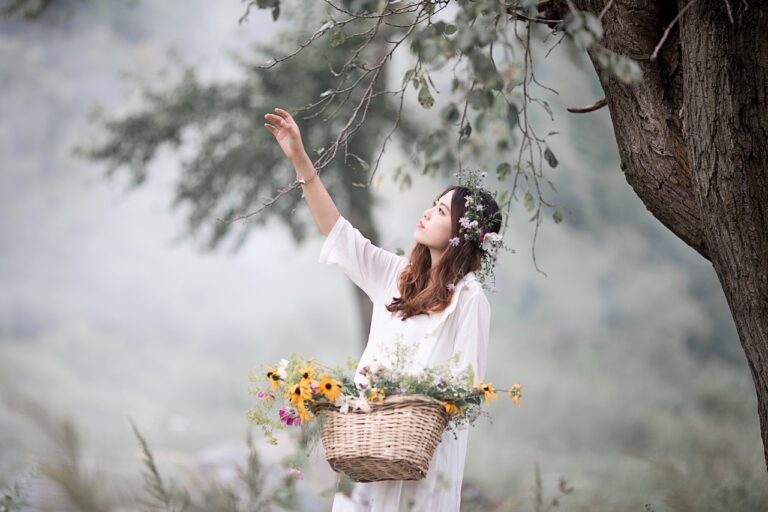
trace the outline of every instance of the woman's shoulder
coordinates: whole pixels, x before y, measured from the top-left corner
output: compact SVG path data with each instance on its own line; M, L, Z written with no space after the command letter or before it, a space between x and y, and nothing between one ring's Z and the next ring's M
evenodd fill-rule
M459 302L465 304L471 302L479 301L483 303L483 305L489 306L490 303L486 293L481 283L472 275L465 276L465 281L460 291Z

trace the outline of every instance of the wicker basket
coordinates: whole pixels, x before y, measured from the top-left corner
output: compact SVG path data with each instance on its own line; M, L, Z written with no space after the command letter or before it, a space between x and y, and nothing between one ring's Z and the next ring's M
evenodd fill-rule
M327 402L317 402L310 406L316 415L326 415L321 436L326 458L334 471L347 474L354 482L366 482L389 480L419 480L426 476L434 451L440 440L450 417L440 401L424 395L394 395L386 397L381 403L372 402L370 413L351 409L345 414L339 413L339 407Z

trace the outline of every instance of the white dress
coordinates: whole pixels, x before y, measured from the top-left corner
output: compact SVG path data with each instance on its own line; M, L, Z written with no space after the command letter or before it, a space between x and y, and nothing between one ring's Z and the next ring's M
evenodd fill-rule
M340 216L322 245L319 262L339 265L346 275L369 296L374 304L370 332L366 347L357 366L357 371L371 361L383 347L397 339L418 345L413 362L414 367L443 363L460 352L458 370L471 363L478 381L484 380L490 329L490 304L474 273L468 273L455 287L450 305L442 312L414 316L404 321L397 315L386 310L385 305L400 295L397 285L397 278L408 262L407 258L375 246L366 238L345 217ZM332 512L397 512L401 511L424 512L459 512L461 490L469 430L465 427L457 431L458 441L448 429L434 452L427 475L421 480L403 481L355 482L351 498L338 491L334 497Z

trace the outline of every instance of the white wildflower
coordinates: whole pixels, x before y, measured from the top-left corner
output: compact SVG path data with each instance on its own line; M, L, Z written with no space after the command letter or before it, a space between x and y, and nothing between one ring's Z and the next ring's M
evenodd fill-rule
M361 375L355 379L356 381L356 385L359 390L363 390L367 388L370 384L369 378L365 375Z
M359 396L352 400L353 404L352 404L355 408L360 410L364 412L370 412L371 408L369 402L365 396L363 391L360 391Z
M279 362L277 369L277 373L282 379L286 379L287 377L287 373L286 368L289 362L287 359L283 358Z
M369 369L370 373L375 375L379 373L383 368L383 366L381 362L375 360L369 365Z
M340 407L339 412L343 414L347 414L351 401L354 400L354 397L347 395L340 395L333 404Z

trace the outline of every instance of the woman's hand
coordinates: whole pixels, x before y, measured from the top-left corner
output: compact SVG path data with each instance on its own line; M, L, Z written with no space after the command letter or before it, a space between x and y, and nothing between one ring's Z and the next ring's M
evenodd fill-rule
M264 116L267 120L272 122L275 126L266 122L264 125L275 137L286 156L294 165L302 160L307 155L302 143L300 131L298 126L290 114L286 111L276 107L275 110L279 115L268 113Z

